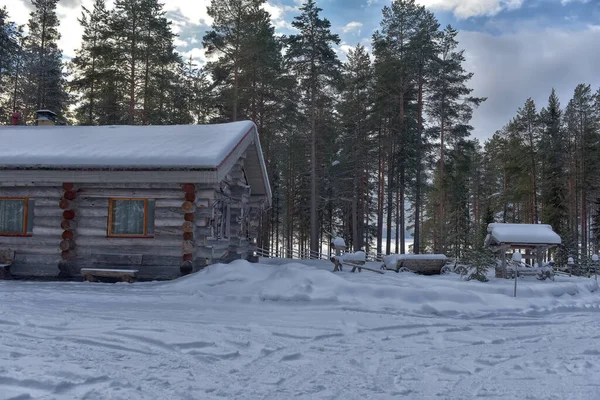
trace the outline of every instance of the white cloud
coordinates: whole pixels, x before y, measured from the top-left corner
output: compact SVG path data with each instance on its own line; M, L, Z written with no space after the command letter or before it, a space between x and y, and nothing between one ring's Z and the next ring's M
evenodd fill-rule
M213 22L212 18L208 15L207 10L208 5L210 5L210 0L165 0L164 3L166 11L178 12L189 22L195 25L199 25L200 24L210 26Z
M520 8L525 0L417 0L417 2L430 8L438 10L452 11L457 18L467 18L475 16L494 15L505 9L511 10Z
M263 5L263 9L268 12L271 16L271 21L277 29L293 29L293 28L288 20L292 18L287 18L287 13L291 11L297 11L296 7L278 4L271 2L265 2Z
M575 31L557 29L531 30L510 33L497 36L479 32L460 32L459 37L460 46L465 49L466 70L476 73L469 84L474 90L475 95L489 98L475 113L472 123L475 128L474 135L480 138L487 138L504 125L515 115L518 107L522 106L527 98L532 97L539 109L546 106L551 89L556 89L563 107L568 103L577 84L582 83L591 84L594 91L600 87L600 77L597 73L597 67L600 63L600 53L590 51L600 40L600 30L592 26L583 30Z
M363 25L361 22L353 21L345 25L342 29L344 33L346 33L354 31L358 31L359 34L361 29Z
M201 66L205 65L208 60L209 62L209 60L206 55L206 52L204 48L198 48L196 47L186 52L182 53L182 59L187 60L191 57L197 64Z

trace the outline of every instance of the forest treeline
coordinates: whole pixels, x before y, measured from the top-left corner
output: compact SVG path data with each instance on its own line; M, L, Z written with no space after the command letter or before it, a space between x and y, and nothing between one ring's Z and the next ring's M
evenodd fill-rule
M273 193L273 205L263 213L259 247L320 251L334 236L343 236L351 249L382 253L405 249L407 230L414 236L412 251L441 253L460 258L481 247L488 222L549 223L563 238L564 244L558 251L558 258L585 256L597 251L600 238L600 182L596 175L600 162L600 94L582 83L564 108L553 90L542 110L529 98L506 125L483 144L471 137L470 119L475 108L486 99L472 96L464 56L458 42L458 31L450 26L441 27L434 14L411 0L396 0L383 8L380 26L371 39L371 52L358 43L342 62L336 49L341 40L314 0L306 0L292 22L295 34L277 35L263 0L213 0L207 11L214 23L201 39L209 62L201 66L177 53L173 28L159 0L116 0L110 10L103 0L95 0L92 9L83 8L79 21L84 31L81 46L71 60L65 60L59 47L57 0L31 0L33 8L26 30L12 22L5 8L0 10L0 105L5 125L15 111L22 113L20 123L33 124L36 109L51 109L70 122L81 125L214 123L250 119L258 126Z

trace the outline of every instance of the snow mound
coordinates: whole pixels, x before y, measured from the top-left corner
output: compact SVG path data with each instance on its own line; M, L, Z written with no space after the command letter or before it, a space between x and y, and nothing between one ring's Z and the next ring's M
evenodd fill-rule
M513 281L493 278L487 283L462 281L457 275L443 276L421 276L413 274L402 274L388 273L381 275L366 272L354 274L346 272L335 274L323 269L296 263L281 265L252 264L245 261L237 261L230 264L217 264L189 276L160 285L170 292L201 297L207 301L252 303L269 302L274 303L325 304L338 307L349 307L353 309L435 315L483 315L503 313L544 313L576 308L587 309L591 308L600 309L600 300L597 282L592 279L557 277L557 281L519 280L518 297L513 297Z

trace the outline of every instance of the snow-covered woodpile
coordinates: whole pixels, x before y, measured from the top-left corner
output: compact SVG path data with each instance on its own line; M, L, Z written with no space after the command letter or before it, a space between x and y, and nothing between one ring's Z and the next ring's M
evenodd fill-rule
M258 222L262 210L270 204L271 194L257 131L252 121L227 124L199 126L97 127L28 127L0 128L0 200L0 250L15 251L10 273L15 276L79 277L81 268L136 268L141 279L170 278L196 271L207 264L248 257L258 233Z

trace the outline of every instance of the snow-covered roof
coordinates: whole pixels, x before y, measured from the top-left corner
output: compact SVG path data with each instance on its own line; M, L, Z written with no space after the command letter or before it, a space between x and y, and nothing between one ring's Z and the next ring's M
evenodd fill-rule
M208 125L139 126L34 126L0 127L0 171L15 171L21 173L25 170L41 171L54 170L91 170L116 171L120 170L155 171L214 171L211 176L223 178L239 158L246 153L245 169L249 183L253 186L253 194L266 195L270 203L271 193L265 164L256 127L250 120L231 123Z
M561 244L561 239L559 235L555 233L550 225L542 224L517 224L495 223L490 223L487 228L488 234L485 241L486 245L510 244L537 245L557 245Z
M248 121L211 125L141 126L63 126L41 127L36 126L0 128L0 167L6 167L120 168L163 168L180 169L217 168L247 135L255 134L254 124Z

